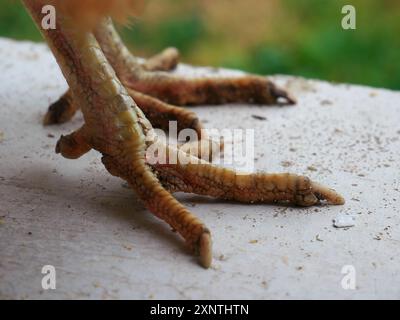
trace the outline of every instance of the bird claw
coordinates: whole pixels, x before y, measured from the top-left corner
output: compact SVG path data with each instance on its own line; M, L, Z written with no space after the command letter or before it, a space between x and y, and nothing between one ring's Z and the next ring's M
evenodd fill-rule
M333 189L327 187L315 182L310 182L310 187L307 193L300 193L296 195L296 201L295 199L297 205L306 207L316 205L323 201L328 204L333 205L342 205L345 203L345 199L338 193Z
M272 96L278 103L280 99L284 99L287 105L293 105L297 104L297 102L296 98L291 95L290 93L285 90L280 88L273 83L271 81L270 84L269 88L271 96Z

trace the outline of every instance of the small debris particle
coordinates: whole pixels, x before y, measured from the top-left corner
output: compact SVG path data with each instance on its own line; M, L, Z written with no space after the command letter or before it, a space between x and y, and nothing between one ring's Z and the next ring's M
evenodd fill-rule
M213 270L218 271L221 269L221 265L217 264L213 264L210 268Z
M317 171L319 170L315 167L313 166L309 166L308 165L307 170L316 172Z
M28 235L32 235L32 232L28 232Z
M355 219L353 216L345 215L340 215L333 220L333 223L334 227L339 228L349 228L355 226Z
M377 96L379 94L376 92L370 92L369 96L372 98Z
M126 189L131 189L128 183L125 182L121 184L122 187Z
M281 165L286 168L289 167L293 166L293 162L289 161L283 161L282 160Z
M0 218L0 225L3 225L4 224L4 220Z
M56 137L52 134L50 133L49 133L48 132L47 137L52 138Z
M289 148L289 151L291 152L295 152L298 150L295 148Z
M258 120L262 121L266 121L267 119L267 118L262 116L256 115L252 115L252 118Z
M320 104L324 106L331 105L333 104L332 101L328 100L322 100Z
M339 129L340 128L335 128L334 133L339 133L337 134L342 133L343 133L343 130Z
M373 236L375 237L372 239L377 240L379 241L382 240L382 237L379 235L375 235L377 236Z
M129 251L132 251L133 247L132 249L132 246L128 245L123 245L123 249L124 248Z
M321 239L319 234L317 234L315 238L317 241L322 242L324 241Z
M258 240L252 240L248 243L253 244L257 244L258 242Z
M296 268L297 271L301 271L305 268L303 266L299 266L297 267Z

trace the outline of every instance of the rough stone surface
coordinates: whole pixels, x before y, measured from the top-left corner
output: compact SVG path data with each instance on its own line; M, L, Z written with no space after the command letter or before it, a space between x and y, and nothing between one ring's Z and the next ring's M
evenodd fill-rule
M131 191L123 186L123 182L105 172L98 153L92 151L80 160L68 161L55 154L54 147L58 137L71 131L82 123L81 115L63 126L42 127L41 120L48 105L64 92L66 85L52 56L44 45L0 39L0 298L72 298L139 299L230 298L234 299L323 298L400 298L399 246L400 242L399 217L400 125L400 93L387 90L279 76L274 79L292 91L300 101L296 107L265 107L238 105L197 107L196 111L210 128L255 128L257 169L280 172L288 171L305 174L340 191L347 198L347 205L340 207L319 207L304 209L266 205L244 205L220 202L198 196L178 194L179 198L212 229L214 242L214 263L208 272L198 266L195 259L186 251L182 242L166 225L149 214ZM57 290L44 291L41 287L43 265L54 265L57 272ZM342 267L352 264L356 271L356 290L342 289ZM355 226L349 229L336 229L332 222L338 215L356 216ZM186 73L226 74L208 68L197 70L182 66L179 71Z

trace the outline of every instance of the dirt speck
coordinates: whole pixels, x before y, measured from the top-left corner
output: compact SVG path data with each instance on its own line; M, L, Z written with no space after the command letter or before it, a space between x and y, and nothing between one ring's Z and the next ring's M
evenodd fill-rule
M262 121L266 121L268 119L266 117L257 115L252 115L252 118L258 120Z
M221 261L226 261L227 259L227 257L223 254L222 254L218 256L218 260Z
M129 245L125 244L124 243L123 248L129 251L132 251L133 247Z
M286 168L289 167L293 166L293 162L289 161L282 161L281 164L281 166Z
M333 102L329 100L323 100L319 103L323 106L326 106L334 104L333 103Z
M372 98L376 97L378 94L377 92L370 92L369 96Z
M335 128L334 131L334 133L338 134L343 133L343 130L339 129L340 128Z
M128 183L125 182L121 184L122 187L126 189L131 189Z

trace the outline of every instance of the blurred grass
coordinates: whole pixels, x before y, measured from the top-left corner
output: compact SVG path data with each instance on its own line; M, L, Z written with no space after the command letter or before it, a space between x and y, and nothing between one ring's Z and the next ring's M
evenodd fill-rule
M142 17L135 19L132 27L123 29L122 35L134 52L146 56L150 55L168 46L177 46L183 54L183 60L190 63L238 68L261 74L285 73L340 82L357 83L400 90L400 0L270 0L192 0L150 0ZM3 0L0 4L0 35L17 39L28 39L39 41L41 37L19 2ZM357 10L357 30L342 30L341 25L341 8L346 4L353 4Z

